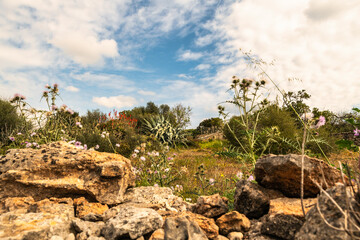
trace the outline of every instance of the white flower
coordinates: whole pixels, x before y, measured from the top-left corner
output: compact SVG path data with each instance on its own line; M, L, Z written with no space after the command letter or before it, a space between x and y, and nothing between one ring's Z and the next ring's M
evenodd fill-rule
M215 179L211 178L209 180L209 184L212 185L214 185L215 181Z
M137 156L137 154L135 153L131 155L132 158L136 158Z
M159 185L158 184L154 184L154 187L159 187Z
M167 172L171 169L167 168L163 171Z
M146 160L144 156L142 156L141 155L140 160L145 161Z
M306 113L305 113L301 115L301 119L307 121L307 120L311 120L314 116L314 114L310 112Z
M96 144L95 149L99 149L99 145L97 145Z
M137 149L134 150L135 153L139 153L139 150Z
M118 143L114 146L119 147L120 147L120 143L119 145Z
M243 175L244 174L240 171L241 172L237 172L236 176L238 177L236 178L242 179Z

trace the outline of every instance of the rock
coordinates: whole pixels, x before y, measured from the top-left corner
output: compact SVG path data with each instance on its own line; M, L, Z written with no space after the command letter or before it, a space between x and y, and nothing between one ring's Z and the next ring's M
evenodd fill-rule
M217 238L213 239L216 240L230 240L226 237L221 235L218 235Z
M301 155L291 154L287 155L269 155L259 159L256 163L254 174L255 172L256 181L261 185L266 188L276 189L282 192L286 197L300 197ZM320 192L314 182L321 184L325 189L326 187L321 172L323 171L326 182L330 187L335 185L338 182L342 182L340 171L317 159L305 156L304 161L304 197L315 197Z
M220 232L221 234L226 235L230 233L231 232L242 232L247 231L250 229L251 223L249 219L244 215L236 211L232 211L223 215L219 218L216 220L216 224L219 226Z
M193 210L194 212L210 218L215 218L220 216L228 211L228 199L224 197L222 197L218 194L213 194L215 195L207 196L200 196L197 201L197 202Z
M100 203L90 203L83 197L74 200L74 204L76 211L76 217L80 218L87 221L100 221L103 219L102 214L103 214L109 209L108 206Z
M196 222L203 231L208 238L211 239L215 239L219 234L219 228L216 224L214 219L205 217L205 216L198 214L197 214L190 212L184 212L179 215L180 216L186 216L190 217L190 219Z
M154 231L149 240L164 240L165 235L164 234L164 229L160 229L162 228L158 229L155 231Z
M290 240L294 239L295 235L299 230L301 227L303 223L303 221L293 216L289 215L277 214L279 215L268 215L266 218L265 222L262 224L261 229L261 233L282 239Z
M160 187L146 186L148 187L143 187L129 188L126 192L124 196L124 203L153 208L157 210L169 210L177 212L178 211L186 211L191 209L192 205L186 202L181 198L174 195L171 189L166 187Z
M70 224L72 219L74 218L74 207L71 199L54 199L56 198L47 199L37 202L33 202L31 198L15 198L11 199L5 199L4 205L8 207L2 211L4 211L0 216L0 239L9 239L13 240L22 239L32 240L45 239L49 239L54 236L60 237L63 239L67 237L71 232Z
M75 240L75 235L72 233L71 233L64 239L67 240Z
M352 239L347 233L333 229L326 224L319 213L315 205L306 215L305 222L295 237L296 240L322 240L337 239L348 240ZM317 199L320 211L329 224L337 228L344 226L344 216L329 198L325 194L321 194ZM346 210L346 199L348 199L352 206L354 212L360 212L360 206L354 199L349 197L350 193L345 191L345 185L339 184L336 186L331 188L326 191L336 202L343 210ZM352 216L348 218L348 223L350 228L355 229L351 222L357 222Z
M127 208L123 208L119 211L115 217L111 218L106 222L106 226L102 230L102 235L107 239L117 239L127 237L134 239L138 238L146 234L156 230L162 227L163 223L162 217L154 210L152 209L129 207Z
M278 240L279 238L272 237L267 235L263 235L261 232L261 228L263 224L266 220L267 215L265 216L264 216L259 219L254 219L250 220L251 222L251 227L249 231L244 233L244 237L245 239L258 240Z
M197 223L188 216L184 217L170 217L165 220L164 226L165 240L206 240L208 239Z
M40 149L10 149L2 160L0 167L0 199L11 197L33 197L36 201L51 197L68 197L75 198L83 196L90 201L97 201L104 204L117 204L123 202L123 195L126 189L130 186L134 186L135 182L135 174L133 173L130 160L125 158L120 155L93 151L82 150L72 145L65 142L56 142L48 145L42 145Z
M65 239L59 236L55 235L51 237L50 240L63 240Z
M300 219L304 219L305 217L303 214L301 204L301 200L296 198L277 198L279 199L274 199L270 200L270 204L269 215L274 215L279 214L290 215L296 217ZM309 198L303 200L304 202L305 214L316 204L316 198Z
M73 219L71 224L74 229L77 233L85 233L86 235L86 237L94 236L95 237L100 237L102 228L106 225L105 224L104 222L92 222L86 221L79 219Z
M264 215L268 213L269 209L270 201L268 195L264 192L265 190L259 185L249 181L244 180L240 180L236 185L236 189L234 199L234 205L236 210L240 213L245 214L249 218L259 218Z
M243 238L243 234L240 232L232 232L227 235L227 236L229 240L242 240Z

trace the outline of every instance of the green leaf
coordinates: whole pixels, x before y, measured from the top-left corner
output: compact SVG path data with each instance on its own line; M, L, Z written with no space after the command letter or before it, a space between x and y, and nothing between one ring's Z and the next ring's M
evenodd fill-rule
M347 149L351 151L357 152L359 151L359 147L355 145L353 141L349 140L341 139L343 140L339 140L334 143L341 149Z

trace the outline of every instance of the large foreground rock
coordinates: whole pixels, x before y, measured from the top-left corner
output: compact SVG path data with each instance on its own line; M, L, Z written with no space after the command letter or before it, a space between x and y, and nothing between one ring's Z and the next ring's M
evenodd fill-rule
M165 240L206 240L208 239L197 223L188 216L179 217L181 216L177 217L170 217L166 219L164 224Z
M295 240L329 240L336 239L347 240L353 239L344 231L336 230L328 226L322 218L319 212L315 206L307 213L305 222L299 231L296 235ZM345 217L330 199L325 194L321 194L318 198L318 201L320 212L330 225L337 228L342 228L345 223ZM360 206L353 198L349 198L350 193L345 194L345 186L340 184L339 185L329 189L327 191L329 194L343 210L346 210L346 201L349 200L354 210L354 212L358 214L360 211ZM354 230L356 227L350 223L352 222L358 222L352 217L348 217L347 221L349 228Z
M25 198L9 198L0 203L0 239L9 240L30 240L49 239L54 236L65 238L72 234L71 231L71 222L74 217L74 207L71 199L46 199L36 202L30 196Z
M82 196L91 201L96 201L106 204L117 204L122 202L124 193L129 186L133 186L135 181L135 176L132 170L130 161L120 155L86 150L82 150L72 145L65 142L57 142L46 145L42 145L40 149L12 149L8 151L6 155L0 158L0 200L9 197L23 197L30 196L37 200L53 197L67 197L76 198Z
M258 183L266 188L276 189L280 191L285 195L289 197L300 197L301 162L301 155L290 154L288 155L269 155L262 158L257 161L255 167L255 176ZM333 186L338 182L342 182L340 173L337 169L332 167L320 160L306 156L304 158L304 197L315 197L319 192L319 188L315 185L315 181L325 188L327 187L323 180L322 173L324 173L324 177L329 187Z

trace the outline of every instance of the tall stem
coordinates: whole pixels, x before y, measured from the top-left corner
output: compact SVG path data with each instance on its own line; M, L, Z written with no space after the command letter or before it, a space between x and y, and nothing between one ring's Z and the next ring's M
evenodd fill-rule
M307 131L306 126L304 123L304 129L302 145L302 149L301 164L301 205L304 217L305 217L305 211L303 199L304 193L304 159L305 151L306 133Z

